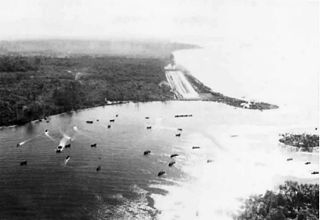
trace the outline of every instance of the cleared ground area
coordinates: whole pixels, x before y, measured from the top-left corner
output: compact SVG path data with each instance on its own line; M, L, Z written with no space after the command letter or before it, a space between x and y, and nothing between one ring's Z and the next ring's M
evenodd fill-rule
M194 89L183 73L179 70L171 69L167 69L166 72L166 76L167 80L170 85L171 88L177 97L177 98L184 99L200 99L200 97L199 95Z

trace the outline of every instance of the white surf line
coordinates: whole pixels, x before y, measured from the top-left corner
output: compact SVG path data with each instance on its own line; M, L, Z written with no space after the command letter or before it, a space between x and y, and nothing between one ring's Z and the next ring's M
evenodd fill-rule
M71 141L71 137L70 137L66 135L64 135L61 139L57 148L56 147L56 152L58 153L62 152L65 148L68 143L69 145Z
M48 130L46 130L45 133L46 136L52 141L56 143L58 141L56 140L50 135Z
M68 155L65 159L65 164L66 166L69 160L70 160L70 156Z
M87 135L86 132L91 133L91 132L86 130L80 129L76 126L73 126L73 130L79 134L86 137L90 139L92 139L92 136Z
M27 143L31 141L41 135L42 134L39 134L35 136L23 141L18 143L17 146L18 147L22 146Z

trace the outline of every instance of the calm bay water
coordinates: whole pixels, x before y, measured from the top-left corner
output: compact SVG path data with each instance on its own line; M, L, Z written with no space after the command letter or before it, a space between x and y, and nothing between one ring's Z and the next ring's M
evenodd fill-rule
M0 197L0 215L2 219L185 219L192 219L196 216L205 220L209 216L230 218L230 212L236 211L239 206L239 198L272 188L286 179L302 179L307 182L318 182L317 177L310 174L314 170L318 170L318 154L306 154L284 150L277 142L277 133L299 128L290 119L272 120L278 110L265 112L237 109L221 104L209 102L173 102L130 103L122 105L99 107L50 117L50 122L30 123L28 125L0 130ZM63 134L73 137L71 148L66 148L60 155L54 152ZM174 152L179 154L173 167L169 167L170 157ZM193 114L193 117L175 118L175 114ZM164 177L156 177L160 170L167 171ZM28 166L19 166L22 160L28 160ZM182 128L181 137L176 137L178 127ZM22 147L17 148L15 144L27 140ZM151 155L147 156L142 155L145 150L151 150ZM47 137L44 132L47 128L53 140ZM293 157L294 161L290 163L286 162L286 157ZM313 162L307 168L304 164L305 160ZM71 158L66 165L65 158L68 154ZM85 120L93 120L94 124L87 124ZM94 143L98 144L96 148L89 147ZM101 166L101 172L96 171L97 166ZM146 126L152 126L152 130L147 130ZM198 145L201 149L191 149ZM108 121L115 118L114 124ZM111 124L111 129L106 127Z
M77 113L52 116L49 123L43 122L38 123L34 122L24 126L12 128L5 128L0 131L1 146L0 151L0 192L1 196L0 215L5 218L38 219L48 218L53 219L98 219L106 217L123 218L150 218L156 214L150 193L166 194L166 191L159 188L151 188L149 184L171 184L176 179L184 178L185 174L174 166L169 168L170 154L175 153L181 154L181 158L175 161L182 161L183 155L181 147L185 142L185 138L192 129L188 129L196 118L174 119L174 113L193 113L177 106L173 109L165 109L175 103L152 103L148 104L131 104L115 106L100 107L81 111ZM73 138L71 148L67 148L60 154L55 153L55 149L58 145L63 133ZM175 136L178 126L185 129L181 138ZM164 170L168 173L165 178L156 177L160 170ZM144 150L151 150L151 156L143 156ZM27 166L20 166L19 163L25 160L29 161ZM16 144L26 140L25 144L17 149ZM52 140L43 133L47 128ZM66 165L65 158L68 154L71 158ZM87 124L85 120L93 120L94 124ZM98 143L96 149L89 146L94 143ZM101 172L96 171L97 166L101 166ZM152 126L152 130L147 130L145 126ZM110 123L109 119L115 119L115 123ZM107 124L111 124L111 129L107 128ZM144 119L147 115L151 119Z

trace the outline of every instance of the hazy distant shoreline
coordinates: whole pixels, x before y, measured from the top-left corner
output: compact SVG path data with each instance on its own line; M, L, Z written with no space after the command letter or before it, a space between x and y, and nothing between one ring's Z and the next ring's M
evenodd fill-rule
M19 125L48 116L70 111L105 105L107 100L142 102L151 101L167 101L176 99L166 82L164 67L169 63L172 52L177 50L199 48L197 45L162 42L149 42L111 41L61 40L21 40L19 41L0 41L0 82L1 86L0 97L1 116L0 126ZM214 92L184 70L185 75L192 85L200 95L200 100L221 102L236 107L243 107L246 101L227 97L219 93ZM248 108L261 110L277 108L277 106L259 102L251 104Z
M183 49L199 48L199 46L192 44L174 42L155 40L92 40L78 39L74 40L70 39L39 39L35 40L14 40L12 41L0 40L0 55L9 55L32 56L62 57L92 56L96 57L107 56L133 57L142 58L168 58L173 51Z
M175 50L193 48L198 47L194 45L161 41L97 40L60 40L30 40L0 41L0 98L1 116L0 125L7 125L22 124L51 115L74 110L105 105L107 100L126 101L161 101L174 99L169 89L164 85L158 85L165 80L163 67L167 64L171 53Z

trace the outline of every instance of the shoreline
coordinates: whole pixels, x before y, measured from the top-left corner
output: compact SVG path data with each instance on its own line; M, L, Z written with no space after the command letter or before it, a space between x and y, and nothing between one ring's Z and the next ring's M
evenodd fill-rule
M184 74L195 89L199 94L201 99L204 101L210 101L217 102L229 105L235 107L239 108L243 108L253 110L261 110L259 111L277 109L279 108L279 106L263 102L256 102L248 101L243 99L239 99L223 95L222 93L216 92L214 91L199 80L187 71L184 71Z
M243 106L247 101L226 96L220 93L214 92L208 87L206 86L196 78L190 74L187 70L181 70L182 73L186 78L191 85L199 95L199 98L185 98L181 97L179 98L163 99L165 100L159 99L149 100L145 101L141 100L125 100L127 101L119 100L115 102L131 102L140 103L157 101L161 102L172 101L203 101L216 102L226 104L235 107L249 109L257 109L261 111L264 110L275 109L279 107L277 106L266 103L262 103L258 102L249 104L248 108ZM60 111L58 110L52 114L35 116L31 117L31 119L27 119L13 120L12 123L0 125L0 130L6 127L15 126L21 126L29 123L35 121L48 117L65 113L87 109L97 107L108 106L109 104L106 104L104 100L103 103L100 103L92 105L80 107L76 109L73 109L69 111ZM111 104L112 105L119 105L124 103Z

